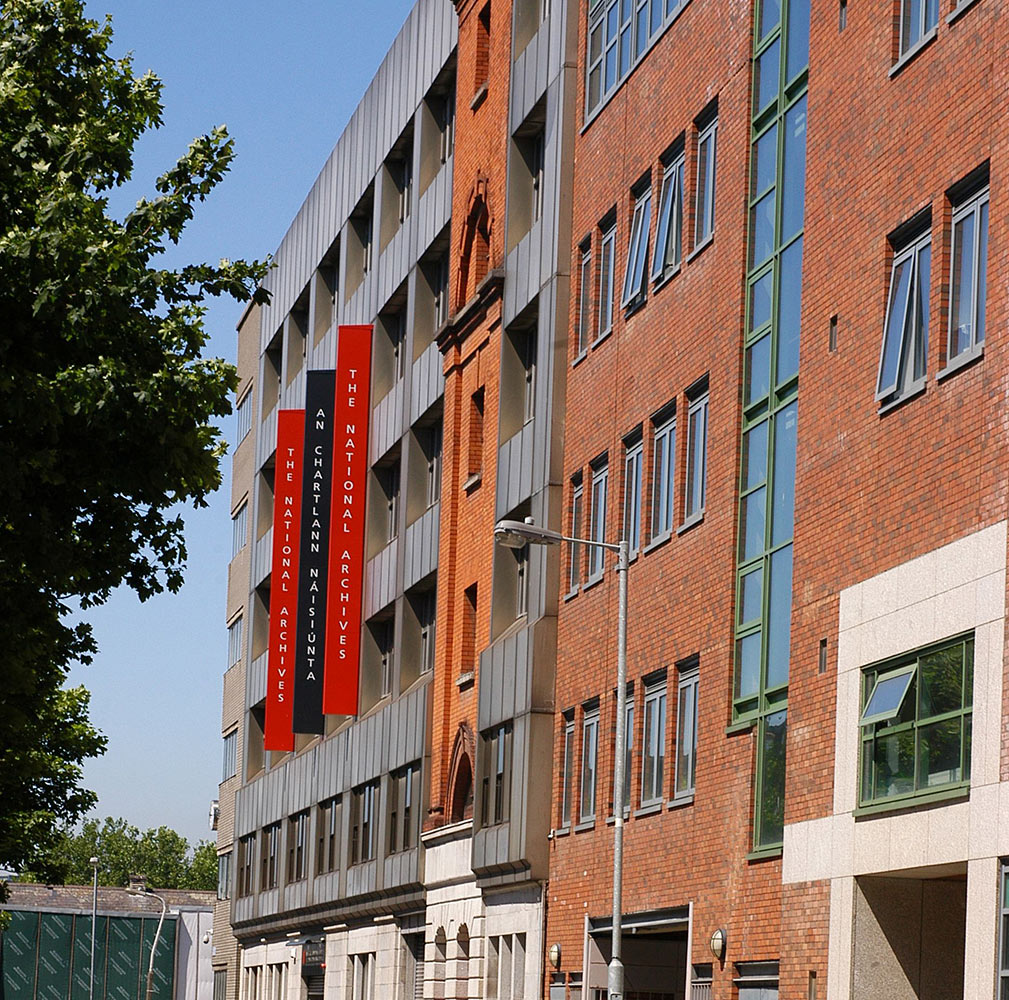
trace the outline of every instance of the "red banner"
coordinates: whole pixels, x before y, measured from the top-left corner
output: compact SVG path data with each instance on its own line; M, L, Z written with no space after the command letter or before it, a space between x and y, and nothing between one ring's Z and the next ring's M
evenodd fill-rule
M293 690L300 534L305 410L281 410L278 414L271 583L267 697L265 711L264 749L272 751L289 751L294 749L295 741L292 725Z
M329 611L327 622L323 708L324 714L355 715L358 709L358 688L364 576L366 505L372 326L339 326L337 355L329 575Z

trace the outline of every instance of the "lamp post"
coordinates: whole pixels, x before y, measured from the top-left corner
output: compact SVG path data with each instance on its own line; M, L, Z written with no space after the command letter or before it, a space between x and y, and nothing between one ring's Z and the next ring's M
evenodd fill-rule
M151 1000L153 987L153 978L155 954L159 940L167 908L167 902L163 897L149 890L127 889L128 895L141 896L154 896L161 904L161 913L151 948L148 972L146 982L146 1000Z
M93 869L93 884L92 917L90 954L89 1000L94 1000L94 972L96 928L97 911L98 867L99 860L97 856L89 858L89 863Z
M616 740L614 770L614 788L613 881L611 933L611 958L608 968L608 1000L624 1000L624 966L622 960L622 898L625 761L627 738L626 730L627 581L629 560L628 544L626 540L615 543L564 536L558 532L536 525L530 517L524 521L502 520L495 525L494 534L497 543L510 548L520 548L527 544L548 545L565 542L596 547L617 552L618 594L617 696Z

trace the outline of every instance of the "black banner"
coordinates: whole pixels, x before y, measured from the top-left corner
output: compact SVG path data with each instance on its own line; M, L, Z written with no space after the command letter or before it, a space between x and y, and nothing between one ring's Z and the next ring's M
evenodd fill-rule
M306 377L305 426L301 531L293 709L293 732L307 734L321 734L325 731L322 708L333 462L333 425L335 390L335 371L309 371Z

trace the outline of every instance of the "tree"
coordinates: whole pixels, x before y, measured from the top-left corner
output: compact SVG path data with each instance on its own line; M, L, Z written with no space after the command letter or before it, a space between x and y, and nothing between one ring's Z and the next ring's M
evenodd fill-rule
M22 881L37 881L43 878L42 872L59 873L58 881L68 884L91 884L94 872L90 859L98 857L98 882L104 886L127 886L132 876L142 876L151 888L214 890L217 879L217 857L215 844L202 840L191 850L188 841L174 830L163 826L143 832L123 819L108 817L102 822L94 819L86 820L78 833L61 833L45 855L39 857L39 869L23 871L20 877Z
M202 303L209 294L264 301L262 262L159 266L159 259L228 169L234 149L223 126L199 138L122 221L110 215L107 193L132 178L134 144L145 131L161 126L161 83L151 73L135 76L130 59L110 56L112 26L85 19L82 0L6 0L0 7L0 426L0 614L6 638L0 704L0 865L18 870L53 857L60 824L72 826L94 805L95 796L81 787L81 761L104 752L106 741L88 722L86 690L62 690L70 665L91 660L97 649L88 625L67 623L71 600L84 609L101 603L123 582L142 598L181 587L186 557L182 521L173 508L182 501L202 506L220 482L218 463L224 449L212 420L229 412L236 375L230 364L200 357L206 340Z

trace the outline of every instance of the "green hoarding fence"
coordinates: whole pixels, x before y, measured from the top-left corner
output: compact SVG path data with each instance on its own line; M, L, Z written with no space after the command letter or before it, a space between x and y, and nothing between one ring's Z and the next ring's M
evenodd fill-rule
M0 936L0 1000L91 1000L91 937L92 923L90 914L45 913L10 911L10 926ZM94 979L94 1000L144 1000L150 955L158 922L157 918L99 916L96 923ZM175 986L176 918L165 918L155 957L151 994L161 1000L172 1000Z

